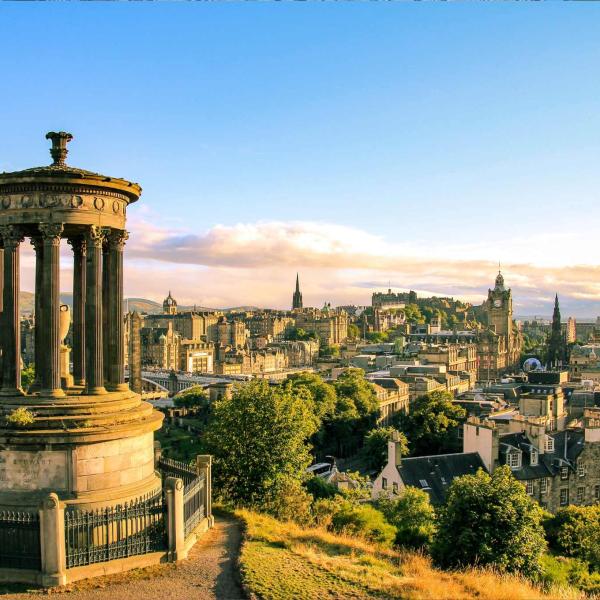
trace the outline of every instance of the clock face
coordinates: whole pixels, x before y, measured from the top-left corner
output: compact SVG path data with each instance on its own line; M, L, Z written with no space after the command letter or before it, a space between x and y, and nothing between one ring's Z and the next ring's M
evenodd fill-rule
M495 299L493 304L494 304L495 307L498 308L502 306L502 300L500 299Z

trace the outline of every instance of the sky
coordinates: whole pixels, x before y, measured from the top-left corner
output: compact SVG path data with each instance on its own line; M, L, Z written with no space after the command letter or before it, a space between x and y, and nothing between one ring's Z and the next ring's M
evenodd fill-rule
M0 123L0 172L50 163L45 132L65 129L73 134L68 164L141 183L142 199L128 210L125 295L161 301L170 289L180 303L216 307L243 305L289 307L298 271L306 305L370 304L371 292L386 289L452 296L476 303L483 301L500 265L519 315L550 315L555 292L559 293L563 315L592 317L600 313L600 76L600 3L293 3L3 3L0 7ZM22 289L33 289L33 260L29 248L23 248ZM68 292L71 277L64 250L62 288Z

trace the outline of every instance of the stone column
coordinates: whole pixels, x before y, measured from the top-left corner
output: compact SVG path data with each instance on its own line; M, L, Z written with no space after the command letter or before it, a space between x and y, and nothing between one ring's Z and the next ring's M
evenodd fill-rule
M123 250L125 242L128 238L128 231L112 229L108 236L108 259L109 269L107 282L110 293L107 300L108 308L107 328L108 340L108 374L107 389L114 391L127 391L129 386L125 383L124 370L124 335L123 312Z
M141 316L135 311L130 314L130 329L129 352L128 364L129 366L129 382L131 390L138 394L142 394L141 348Z
M108 325L109 307L109 294L113 294L109 286L109 276L110 270L108 245L107 240L110 229L103 229L104 238L102 252L102 317L103 339L103 373L105 385L108 381L109 375L109 368L110 352L109 345L111 336L111 332Z
M197 455L196 460L196 471L198 475L204 475L205 481L205 485L204 489L205 493L205 516L207 519L209 528L214 527L214 518L212 514L212 455Z
M85 311L86 283L86 243L84 237L77 237L67 240L73 249L74 266L73 283L73 317L72 321L73 363L73 375L75 385L81 386L85 385Z
M184 509L184 487L182 479L173 477L168 477L165 483L166 496L167 502L167 523L169 558L170 561L177 561L186 557L185 552L185 532Z
M35 236L30 239L31 244L34 248L35 254L35 283L34 306L34 316L35 320L34 327L34 347L35 379L30 390L39 390L41 383L40 377L44 367L45 354L42 352L43 336L42 326L43 320L41 300L42 296L43 260L43 242L41 236Z
M66 560L65 543L64 506L60 501L56 493L50 493L41 504L39 509L42 583L46 587L52 587L66 584Z
M97 395L106 393L104 386L103 357L102 278L102 248L104 234L99 226L91 226L86 235L86 270L85 337L86 356L85 360L86 370L86 394Z
M24 238L21 228L13 225L0 226L0 234L3 238L4 248L4 262L3 267L4 279L2 325L3 353L3 376L0 394L12 396L24 394L21 388L20 349L20 325L19 302L20 277L19 247Z
M44 363L40 375L40 382L41 386L40 395L55 397L61 397L65 395L61 387L60 350L61 341L60 336L60 241L63 230L63 225L54 223L41 223L39 227L43 240L43 264L41 304L43 318L42 325L43 333L41 351L44 356Z

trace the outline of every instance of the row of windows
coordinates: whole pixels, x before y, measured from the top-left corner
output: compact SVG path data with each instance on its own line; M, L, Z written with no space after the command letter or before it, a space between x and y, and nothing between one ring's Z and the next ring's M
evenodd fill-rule
M398 487L398 483L396 482L392 482L392 491L394 494L398 494L399 489ZM383 477L382 478L382 489L387 490L388 488L388 483L387 478Z

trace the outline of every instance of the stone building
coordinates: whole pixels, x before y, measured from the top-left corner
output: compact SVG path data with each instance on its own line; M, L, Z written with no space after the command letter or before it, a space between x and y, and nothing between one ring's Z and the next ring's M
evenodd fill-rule
M220 316L217 323L217 339L213 341L222 346L230 346L234 348L241 348L245 346L248 337L248 333L244 321L237 319L229 320L224 316Z
M372 307L386 310L395 309L404 309L407 303L416 302L416 295L414 292L408 293L394 293L390 288L386 292L376 292L372 294ZM411 294L414 294L414 299L411 299Z
M343 310L339 309L333 309L327 304L320 310L312 308L308 309L303 309L297 312L296 317L295 326L309 332L315 333L323 345L337 345L345 342L348 337L348 327L349 321L347 313Z
M600 408L585 409L583 418L579 426L561 431L548 431L546 420L533 418L512 421L511 432L504 433L493 421L470 417L464 427L464 451L477 451L490 473L500 465L508 465L516 479L522 482L528 494L537 500L543 507L552 512L570 504L589 505L597 503L600 499Z
M479 367L478 374L478 380L497 379L507 372L520 369L519 361L522 349L522 337L513 320L513 306L511 290L506 288L503 275L499 271L493 289L488 290L488 297L483 306L487 327L477 335Z
M179 370L180 362L179 354L181 338L179 333L174 330L173 323L169 322L165 328L153 328L143 327L141 330L141 363L144 368L167 370Z
M408 414L409 410L409 385L397 378L385 377L374 377L369 379L370 383L374 386L379 403L379 415L377 421L379 425L387 426L391 424L393 418L398 414Z

